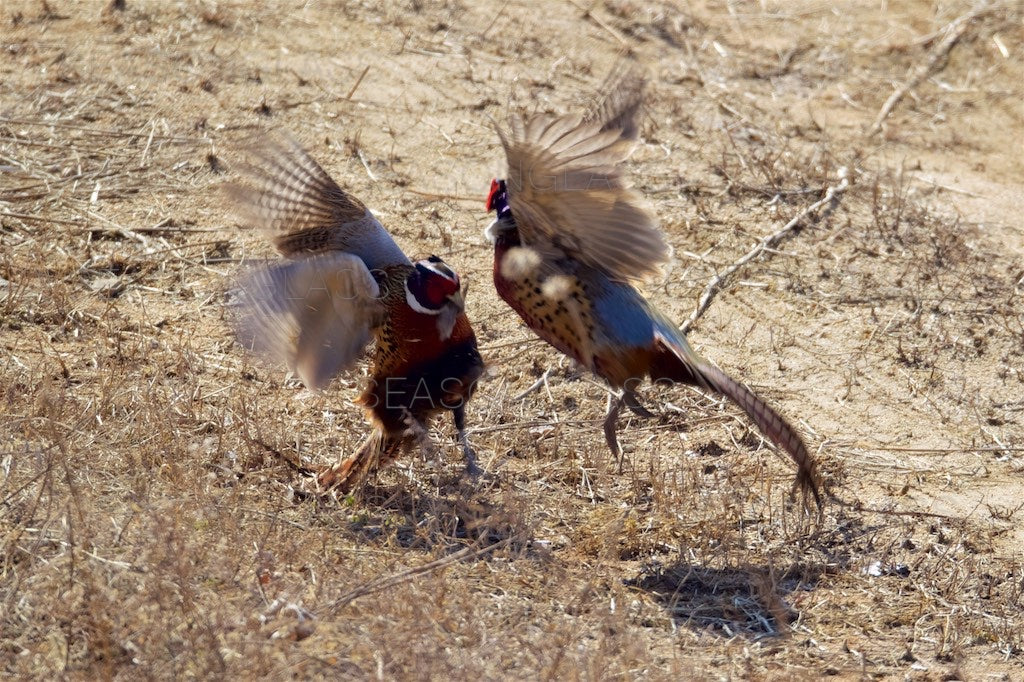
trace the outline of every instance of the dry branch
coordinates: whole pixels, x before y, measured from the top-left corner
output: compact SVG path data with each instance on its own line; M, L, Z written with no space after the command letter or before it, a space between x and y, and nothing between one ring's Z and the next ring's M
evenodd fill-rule
M762 254L768 252L787 236L812 213L823 206L828 205L828 212L834 211L839 199L849 186L849 181L846 168L841 168L839 174L840 182L836 185L828 187L823 198L807 207L780 229L764 238L749 252L713 278L706 287L696 308L679 328L686 334L698 319L707 311L713 299L724 287L728 279L744 266Z
M363 70L345 97L346 100L350 100L370 69L370 65L367 65Z
M406 188L406 192L427 198L437 200L467 201L482 204L483 200L483 196L472 196L456 194L428 192L409 188Z
M629 46L628 42L623 38L621 34L599 17L593 13L592 9L588 9L575 0L566 0L583 13L583 18L588 19L605 31L610 35L621 45L628 48Z
M492 544L481 547L477 546L469 546L449 555L422 565L404 570L392 575L370 581L344 594L332 604L333 609L342 608L358 598L390 588L407 581L418 575L425 574L457 562L475 559L503 548L511 543L516 537L510 536Z
M994 10L996 5L985 5L963 15L948 24L942 31L947 35L930 52L926 60L908 70L905 82L896 89L883 104L871 126L867 129L866 134L870 136L878 133L884 121L908 92L919 85L936 67L940 61L946 57L970 25L972 21Z
M547 368L544 372L531 386L518 394L512 397L513 402L521 400L547 383L548 377L551 371L551 368Z

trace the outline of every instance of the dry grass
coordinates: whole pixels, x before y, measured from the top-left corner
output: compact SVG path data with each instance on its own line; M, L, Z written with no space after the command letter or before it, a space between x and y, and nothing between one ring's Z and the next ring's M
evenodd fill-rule
M4 673L19 677L298 677L627 679L746 678L1018 679L1024 670L1022 479L1024 468L1024 236L1018 223L1024 166L1008 145L1022 136L1023 14L1016 3L901 3L884 12L858 3L690 3L553 3L543 13L519 3L310 3L278 11L247 2L14 2L0 8L0 366L0 644ZM599 432L606 391L527 333L491 290L481 197L501 158L488 120L517 105L563 110L598 84L624 43L651 69L653 89L632 176L658 212L677 254L672 271L648 293L675 320L687 320L707 284L820 198L845 167L851 184L832 211L818 211L733 273L696 323L690 338L707 356L759 389L804 426L839 499L816 521L787 500L792 473L730 407L686 389L646 392L658 420L623 423L628 472L617 477ZM223 321L223 291L241 263L268 252L257 236L236 231L214 188L230 173L230 146L261 126L292 130L344 185L370 204L410 253L439 253L471 282L470 310L493 374L471 407L472 438L490 476L480 484L463 480L450 426L438 430L438 453L399 463L355 498L329 499L305 494L302 477L275 454L321 464L356 446L366 431L353 399L359 371L317 396L241 354Z

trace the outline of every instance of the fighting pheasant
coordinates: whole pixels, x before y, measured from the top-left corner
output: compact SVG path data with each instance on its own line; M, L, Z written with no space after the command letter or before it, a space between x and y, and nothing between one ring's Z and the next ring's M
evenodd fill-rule
M758 396L700 356L690 346L682 332L643 297L636 285L659 269L671 252L654 218L624 180L620 165L631 154L637 135L637 116L642 100L643 77L631 68L614 74L603 98L585 114L558 116L543 114L510 118L510 133L497 130L507 158L507 178L493 180L486 207L497 215L485 234L495 246L493 278L498 295L543 339L603 378L619 393L610 399L603 430L609 447L621 466L622 454L616 435L616 421L623 406L644 417L653 416L638 403L636 391L643 380L682 382L726 397L736 403L768 438L792 457L798 469L795 486L812 495L819 506L821 484L816 464L797 431Z
M236 327L241 344L289 367L309 389L322 389L335 374L354 365L371 339L375 342L367 386L359 399L375 429L355 452L320 472L321 485L347 490L419 442L431 417L443 411L451 411L470 474L480 472L465 433L465 407L484 368L473 331L464 310L463 290L458 275L436 256L413 263L361 201L342 190L312 157L294 140L274 137L251 146L241 167L246 183L227 185L227 192L245 223L266 230L285 259L260 266L242 276L236 291L239 301Z

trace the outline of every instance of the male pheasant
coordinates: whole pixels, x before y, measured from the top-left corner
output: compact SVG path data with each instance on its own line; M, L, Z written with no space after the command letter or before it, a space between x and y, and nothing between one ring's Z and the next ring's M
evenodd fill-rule
M624 404L640 416L652 416L637 403L636 391L643 380L682 382L725 396L737 404L770 440L790 455L798 467L796 484L820 506L820 479L815 462L797 431L759 397L692 350L682 332L638 292L636 284L655 272L670 257L670 250L654 218L624 181L620 165L631 153L637 134L636 115L641 104L643 80L633 68L615 73L603 99L586 114L559 116L544 114L510 118L511 134L497 130L507 158L507 178L493 181L486 207L497 215L485 233L495 246L493 278L498 295L543 339L606 380L620 394L610 398L604 428L607 443L621 466L622 456L616 435L616 420Z
M353 366L371 339L375 341L367 386L358 400L365 408L375 429L357 451L319 473L320 484L347 490L418 442L432 416L451 410L470 474L480 472L465 433L465 407L485 366L464 308L463 293L458 275L435 256L412 263L368 209L359 200L342 190L299 144L288 138L271 138L251 147L241 167L247 183L227 185L227 191L245 222L272 233L275 246L286 259L258 267L241 277L238 288L239 302L236 326L242 344L290 367L310 389L322 389L337 372Z

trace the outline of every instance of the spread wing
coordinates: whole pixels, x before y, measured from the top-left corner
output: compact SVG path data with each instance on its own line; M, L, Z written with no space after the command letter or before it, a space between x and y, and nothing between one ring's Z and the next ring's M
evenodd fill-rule
M238 299L234 324L242 345L286 366L297 374L309 389L322 389L336 373L351 366L361 355L384 314L378 285L362 260L355 255L334 251L256 267L241 278L235 291Z
M640 197L628 187L620 166L632 151L636 130L635 118L640 102L640 92L631 76L623 81L585 116L537 114L526 118L512 116L509 133L498 130L508 161L507 183L509 202L522 241L546 259L570 258L584 263L616 279L635 282L656 273L671 252L655 219Z
M599 94L584 117L585 122L601 122L601 130L620 129L622 138L628 140L637 140L639 133L639 126L636 120L642 106L645 78L643 70L637 65L627 60L620 60L612 70L599 90Z
M358 199L345 192L297 142L287 137L274 135L263 137L249 144L245 151L245 160L238 164L243 176L243 182L228 184L225 189L239 216L248 224L271 232L277 249L284 255L331 250L345 251L361 258L371 270L395 264L406 264L410 261L375 217Z

